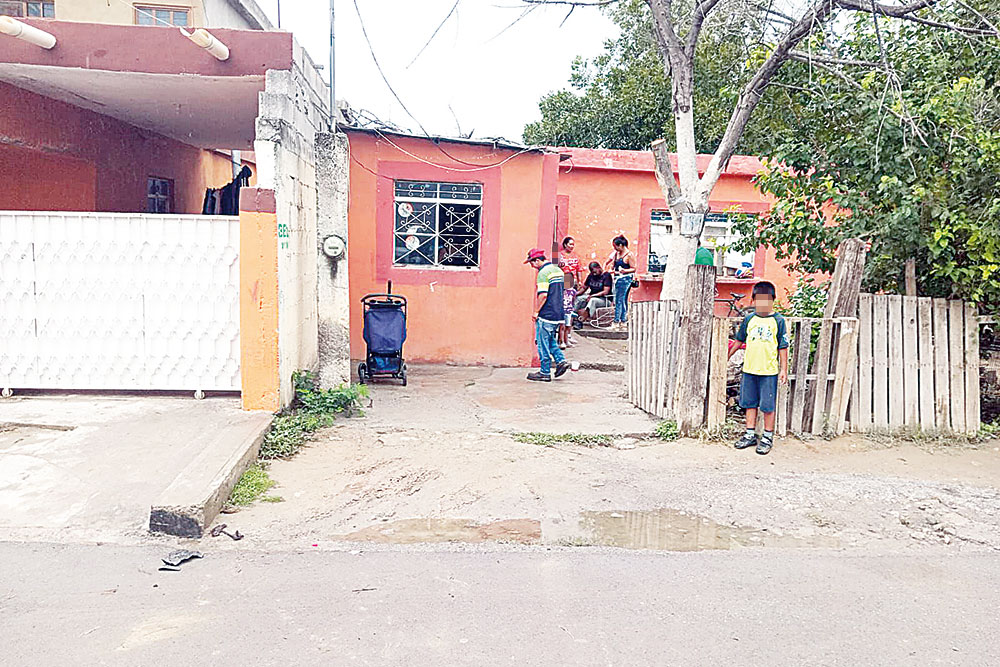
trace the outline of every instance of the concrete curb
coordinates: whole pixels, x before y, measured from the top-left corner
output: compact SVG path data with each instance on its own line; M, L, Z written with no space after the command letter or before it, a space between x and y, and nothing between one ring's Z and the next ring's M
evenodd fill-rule
M261 443L274 417L269 412L252 413L249 419L243 417L218 431L198 456L194 458L164 491L150 509L149 528L151 532L199 539L221 510L240 477L257 457Z
M611 340L628 340L628 331L611 331L584 327L584 329L574 331L574 334L589 338Z
M591 362L581 362L580 368L584 370L592 370L604 372L623 372L625 369L625 365L617 363Z

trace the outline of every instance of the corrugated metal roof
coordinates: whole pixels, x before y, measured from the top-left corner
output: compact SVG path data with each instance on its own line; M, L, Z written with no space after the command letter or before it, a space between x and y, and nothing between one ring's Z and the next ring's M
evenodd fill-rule
M435 142L445 142L469 145L488 146L494 148L500 148L518 151L545 152L556 152L554 150L543 147L528 146L511 142L502 138L460 138L431 135L426 135L396 131L380 128L372 128L344 125L338 125L339 129L346 132L360 132L377 136L382 135L420 139Z

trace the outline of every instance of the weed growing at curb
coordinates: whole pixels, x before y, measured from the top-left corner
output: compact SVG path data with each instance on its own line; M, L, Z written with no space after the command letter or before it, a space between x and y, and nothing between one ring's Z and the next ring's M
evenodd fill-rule
M670 420L663 420L657 424L654 431L654 435L659 439L667 441L676 440L679 436L679 429L676 421Z
M295 390L295 397L290 408L278 414L273 421L262 442L257 461L241 476L229 497L228 504L235 506L246 506L259 499L264 502L284 502L281 496L264 496L276 483L267 475L268 462L275 459L286 459L296 454L304 443L319 429L332 425L339 414L360 415L362 400L369 395L366 386L344 384L331 389L320 389L313 373L306 371L297 371L292 377Z
M269 476L265 465L259 462L251 465L238 481L231 494L229 500L230 505L246 506L251 504L272 488L276 484Z
M560 434L537 432L522 432L513 434L514 440L521 443L550 447L563 443L580 445L588 447L603 446L610 446L613 440L612 436L595 434L576 434L572 433Z
M295 398L291 408L276 417L261 446L259 458L263 460L284 459L293 456L315 431L333 424L338 413L359 414L361 410L361 401L368 395L366 386L344 384L331 389L319 389L314 375L306 370L294 373Z

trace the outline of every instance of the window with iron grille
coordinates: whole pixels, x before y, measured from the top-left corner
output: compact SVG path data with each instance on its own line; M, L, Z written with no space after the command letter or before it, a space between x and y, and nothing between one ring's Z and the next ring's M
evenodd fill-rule
M441 267L478 268L481 235L482 183L450 183L396 180L395 185L394 249L393 264L402 266L417 265Z
M0 15L21 17L55 18L55 6L54 2L12 0L0 0Z
M187 8L156 6L157 5L135 5L135 23L139 25L178 26L183 27L189 25L189 9Z
M147 188L147 213L174 213L174 185L172 180L163 178L149 177Z
M711 212L706 214L701 240L702 245L711 251L714 257L719 251L724 253L722 265L724 269L741 270L748 264L752 267L754 259L754 251L743 253L729 249L741 238L733 229L729 214L722 212ZM664 271L670 246L670 238L674 232L672 217L668 210L655 209L651 211L650 224L650 237L648 271L655 273Z

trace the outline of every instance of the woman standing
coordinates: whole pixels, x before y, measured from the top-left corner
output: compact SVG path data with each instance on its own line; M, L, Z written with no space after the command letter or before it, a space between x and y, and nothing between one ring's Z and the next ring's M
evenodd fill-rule
M558 267L568 272L573 274L574 281L578 283L581 279L580 272L580 261L579 257L575 255L575 241L573 237L568 236L563 239L561 246L561 251L558 258Z
M619 331L625 328L625 324L627 320L628 300L629 292L632 286L637 264L634 254L628 248L628 241L625 236L620 235L613 239L613 245L614 251L609 257L605 264L605 268L614 273L614 297L615 305L613 330Z

